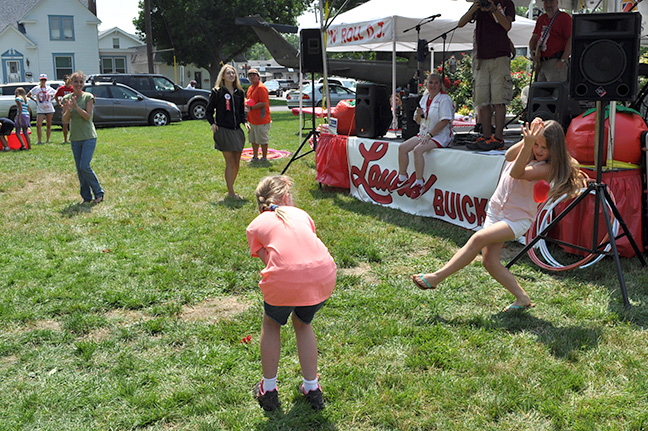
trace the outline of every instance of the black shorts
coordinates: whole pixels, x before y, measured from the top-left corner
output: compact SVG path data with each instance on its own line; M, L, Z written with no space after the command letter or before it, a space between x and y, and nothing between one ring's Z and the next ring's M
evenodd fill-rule
M316 312L325 304L326 300L318 304L310 306L299 306L295 307L289 306L273 306L264 302L264 308L265 314L278 324L281 326L286 325L289 315L294 312L294 314L299 320L305 324L310 324L312 321Z

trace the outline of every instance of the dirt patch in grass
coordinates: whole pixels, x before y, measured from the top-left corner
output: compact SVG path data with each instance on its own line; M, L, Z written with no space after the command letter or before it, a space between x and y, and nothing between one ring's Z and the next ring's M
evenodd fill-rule
M376 284L380 282L371 272L371 267L369 263L363 262L358 265L354 267L350 268L338 268L338 274L345 276L356 276L360 277L364 280L371 284Z
M185 306L179 317L182 321L190 322L203 321L212 321L212 322L231 319L232 317L245 311L252 305L235 297L223 297L221 298L211 298L192 306Z
M34 322L27 327L28 330L47 330L58 331L62 329L58 321L52 320L39 320Z
M116 309L110 311L106 313L106 317L110 320L114 320L127 325L144 321L150 320L152 317L148 316L140 311L128 309Z

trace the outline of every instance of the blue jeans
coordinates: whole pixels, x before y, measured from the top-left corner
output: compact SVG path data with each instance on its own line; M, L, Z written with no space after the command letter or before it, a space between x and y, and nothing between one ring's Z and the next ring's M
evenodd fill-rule
M97 138L78 141L71 141L71 147L74 157L78 176L80 183L80 193L84 201L89 201L93 200L93 194L95 199L104 195L104 192L97 178L90 165L96 145Z

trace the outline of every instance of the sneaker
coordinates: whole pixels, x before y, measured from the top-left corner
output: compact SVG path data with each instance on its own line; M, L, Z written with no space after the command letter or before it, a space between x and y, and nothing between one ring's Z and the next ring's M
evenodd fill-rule
M493 136L492 135L489 139L484 142L479 144L479 148L482 150L486 151L495 150L499 150L504 148L504 141Z
M485 137L480 135L475 141L476 142L466 144L466 147L471 150L477 150L481 149L480 146L481 143L485 143L488 139Z
M254 164L259 162L259 158L255 157L252 157L248 162L248 163Z
M263 381L260 381L254 386L253 391L254 397L258 402L261 407L266 411L274 411L280 407L280 401L278 397L278 390L268 391L269 392L264 391L262 385Z
M412 199L418 199L422 194L422 190L423 186L420 184L415 184L410 187L411 192L410 197Z
M317 389L309 391L308 393L305 392L303 384L299 387L299 392L304 396L306 400L311 406L315 410L320 410L324 409L325 405L321 388L319 384Z

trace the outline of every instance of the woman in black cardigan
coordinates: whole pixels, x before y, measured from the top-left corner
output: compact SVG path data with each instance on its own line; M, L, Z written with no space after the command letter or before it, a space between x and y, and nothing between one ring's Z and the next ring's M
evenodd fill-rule
M216 82L216 86L212 90L207 108L206 117L211 126L215 143L215 149L221 151L226 162L225 177L229 197L236 200L244 199L235 192L233 186L239 170L241 154L245 143L245 134L241 128L241 123L247 126L245 106L244 108L245 95L235 70L231 65L225 65L221 69Z

